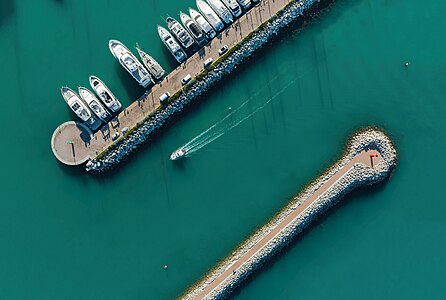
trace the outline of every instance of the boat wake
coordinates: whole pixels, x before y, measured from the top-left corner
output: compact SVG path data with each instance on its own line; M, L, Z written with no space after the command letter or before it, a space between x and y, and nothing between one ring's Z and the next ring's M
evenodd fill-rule
M285 86L268 99L268 100L253 110L247 104L255 97L263 91L269 84L260 89L238 107L236 109L232 110L223 118L189 141L172 153L172 155L176 154L175 158L180 158L177 153L181 153L181 157L188 157L199 150L208 145L242 123L263 109L293 84L297 80L293 80ZM274 81L279 76L275 76L270 82Z

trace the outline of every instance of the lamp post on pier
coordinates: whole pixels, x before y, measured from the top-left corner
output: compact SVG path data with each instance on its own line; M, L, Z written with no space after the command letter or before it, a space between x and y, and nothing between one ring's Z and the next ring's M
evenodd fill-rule
M72 151L72 155L75 163L75 155L74 142L72 141L67 141L66 143L67 145L71 145Z

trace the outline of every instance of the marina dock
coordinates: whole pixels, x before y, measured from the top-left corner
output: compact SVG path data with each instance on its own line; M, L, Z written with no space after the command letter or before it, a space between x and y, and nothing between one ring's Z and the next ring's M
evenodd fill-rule
M223 45L227 45L229 49L233 48L289 4L296 1L286 0L264 0L236 20L209 43L182 63L149 91L131 104L112 120L95 133L86 134L86 130L79 130L79 126L73 126L73 122L67 122L57 127L52 137L51 144L52 150L57 159L61 162L68 165L80 165L102 154L116 142L112 140L113 133L117 132L122 136L122 130L134 128L161 107L159 98L163 93L168 92L172 95L182 91L183 87L181 81L189 73L194 79L204 71L204 61L210 58L215 62L220 58L218 51Z

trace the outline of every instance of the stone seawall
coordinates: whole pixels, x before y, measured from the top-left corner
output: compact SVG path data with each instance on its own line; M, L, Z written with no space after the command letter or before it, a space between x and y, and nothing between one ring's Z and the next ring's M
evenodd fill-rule
M382 180L388 176L397 164L397 153L391 141L382 131L372 128L367 128L354 135L347 146L345 154L331 167L297 196L269 222L258 230L222 262L207 274L180 298L185 299L219 299L227 297L240 283L269 259L275 253L285 246L318 216L336 203L347 193L360 186L370 185ZM301 213L253 255L246 259L247 252L258 244L266 236L281 224L284 220L305 203L306 200L319 191L322 186L342 169L352 162L355 156L369 149L374 149L378 151L382 158L379 163L370 168L361 163L355 163L337 180ZM223 273L232 268L242 258L243 264L237 268L237 272L229 276L219 280ZM209 286L221 281L217 286L209 290Z
M243 41L238 45L236 50L232 51L225 59L217 64L213 69L197 80L183 93L177 98L172 101L153 114L120 142L109 149L101 156L89 161L86 165L86 171L93 173L97 173L105 171L116 165L126 158L148 140L173 116L178 114L189 104L201 96L213 86L234 71L238 65L249 59L253 54L264 46L283 30L300 17L307 10L312 7L315 2L319 2L319 0L302 0L298 1L290 1L290 4L264 24L247 39Z

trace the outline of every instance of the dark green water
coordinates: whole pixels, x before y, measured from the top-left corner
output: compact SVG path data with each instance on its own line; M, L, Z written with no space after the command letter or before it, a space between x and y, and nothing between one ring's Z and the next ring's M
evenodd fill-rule
M60 1L3 0L0 15L1 79L3 116L0 120L2 131L2 157L0 215L0 299L169 299L179 294L285 203L304 184L319 174L340 152L347 136L359 126L373 124L385 127L394 138L400 154L400 164L390 180L375 190L353 194L275 261L258 274L235 297L239 299L342 299L441 298L445 295L444 280L446 275L444 177L446 141L445 99L446 87L446 45L444 35L446 3L441 1L389 0L342 0L302 31L289 34L262 53L176 122L157 139L110 176L95 178L59 165L51 153L50 138L55 127L73 117L59 94L60 85L86 85L89 74L100 75L126 106L144 91L121 69L109 52L106 41L111 38L119 39L130 46L137 41L169 70L175 65L158 38L155 27L167 15L177 16L178 11L194 5L192 0L147 1L133 0L126 2L134 11L126 11L118 1ZM288 84L292 84L263 110L180 164L173 164L167 159L171 152L226 115L228 106L236 107L261 90L251 101L253 109L273 96ZM403 65L407 60L412 64L406 69Z

